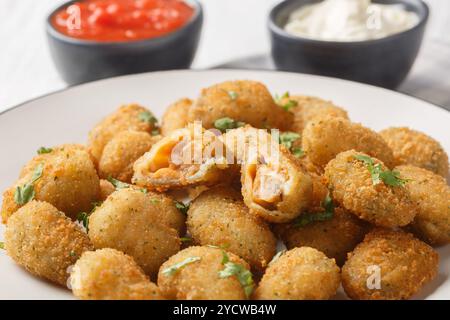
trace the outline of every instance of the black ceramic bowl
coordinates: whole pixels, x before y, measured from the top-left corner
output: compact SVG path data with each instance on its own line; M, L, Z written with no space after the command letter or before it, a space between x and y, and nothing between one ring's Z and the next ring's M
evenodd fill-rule
M376 3L403 4L407 10L415 12L419 15L419 23L411 29L381 39L353 42L341 42L313 40L290 35L283 29L291 12L304 5L319 2L319 0L287 0L277 5L271 10L268 23L271 37L271 50L273 59L277 68L281 70L316 74L341 78L367 83L388 88L395 88L404 80L412 66L420 48L429 12L427 5L420 0L375 0Z
M144 40L117 42L100 42L88 40L81 40L67 36L59 32L52 26L51 18L60 9L68 6L76 1L70 1L55 9L48 17L46 23L46 31L51 54L56 67L64 81L71 85L114 76L151 71L189 68L195 55L200 36L203 19L202 6L195 0L187 0L186 2L195 8L195 12L190 21L178 30L161 37Z

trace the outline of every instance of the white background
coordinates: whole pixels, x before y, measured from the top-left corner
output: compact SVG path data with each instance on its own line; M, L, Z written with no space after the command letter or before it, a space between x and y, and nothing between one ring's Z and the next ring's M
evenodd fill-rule
M59 77L52 63L47 46L44 29L44 22L47 14L63 0L0 0L0 111L26 100L66 86ZM198 68L206 68L223 63L229 60L252 55L268 53L269 45L266 23L268 12L273 5L280 1L274 0L201 0L205 13L205 20L201 42L193 67ZM428 42L432 41L447 42L450 48L450 0L428 0L432 10L432 14L427 35ZM450 74L447 79L440 79L450 81Z

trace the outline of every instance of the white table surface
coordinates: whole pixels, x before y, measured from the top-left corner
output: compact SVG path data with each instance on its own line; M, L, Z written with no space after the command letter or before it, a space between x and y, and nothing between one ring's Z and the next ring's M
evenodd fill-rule
M48 12L64 0L0 0L0 111L31 98L62 88L66 86L57 73L53 65L47 46L44 29L44 21ZM208 68L244 57L267 55L269 50L269 41L266 26L266 20L269 9L279 0L201 0L205 13L205 19L202 36L198 52L192 68ZM428 0L432 13L421 55L430 54L415 65L409 77L415 80L414 84L409 86L408 90L418 91L435 90L444 95L433 102L443 105L450 105L450 67L445 78L434 79L430 71L430 65L436 66L439 62L429 53L441 50L446 53L441 58L448 64L450 60L450 0Z

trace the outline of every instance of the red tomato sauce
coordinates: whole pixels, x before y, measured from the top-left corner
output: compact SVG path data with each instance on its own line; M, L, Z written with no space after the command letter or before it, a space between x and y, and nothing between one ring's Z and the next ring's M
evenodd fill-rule
M147 39L163 36L180 28L188 22L193 15L194 9L182 0L84 0L73 4L56 12L52 18L52 24L58 31L68 36L81 39L100 41L129 41Z

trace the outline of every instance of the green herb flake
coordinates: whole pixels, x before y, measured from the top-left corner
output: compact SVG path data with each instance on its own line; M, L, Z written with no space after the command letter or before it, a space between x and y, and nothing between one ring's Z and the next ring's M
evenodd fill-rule
M156 198L151 198L150 201L153 205L159 204L160 203L160 199Z
M14 196L14 200L17 204L22 205L23 205L34 199L35 195L34 184L39 178L41 178L43 171L43 164L39 164L35 169L31 178L31 181L21 186L16 187L15 193Z
M334 211L335 207L333 202L330 196L328 194L322 202L322 208L324 208L324 212L312 213L305 213L299 216L294 222L294 227L303 227L311 223L319 221L326 221L332 219L334 215Z
M272 259L269 263L268 265L270 266L271 265L281 257L286 251L285 249L280 251L272 258Z
M237 128L242 127L246 124L245 123L240 121L236 121L228 117L224 117L224 118L217 119L214 123L214 127L222 132L226 132L226 130L233 129Z
M182 243L189 243L193 241L192 238L188 237L181 237L180 240Z
M190 204L184 204L184 203L179 201L175 201L175 205L176 207L182 214L187 215L188 209L189 211Z
M234 91L228 91L228 94L231 99L232 100L236 100L238 96L238 94Z
M179 271L187 265L195 262L201 260L201 258L199 257L189 257L184 260L180 262L175 264L172 266L167 268L162 271L162 274L166 276L171 276L178 272Z
M295 100L289 99L288 102L287 102L283 104L283 100L288 99L290 96L289 92L285 92L284 94L280 96L277 94L276 93L274 99L276 103L286 111L289 111L290 109L298 106L298 102Z
M129 188L133 185L131 185L129 184L118 180L110 176L107 179L116 189L117 190Z
M300 138L300 134L294 132L290 132L288 131L280 134L279 139L279 143L283 145L289 150L293 147L293 143Z
M158 128L156 128L152 130L151 133L152 136L156 136L160 135L160 129Z
M222 264L224 265L224 269L219 272L219 278L227 278L233 276L235 276L243 288L245 294L247 298L252 294L254 287L253 275L252 275L251 271L247 269L243 266L239 264L230 261L227 253L224 250L223 253Z
M299 147L293 147L291 151L294 156L298 158L301 158L305 156L305 153L303 149Z
M40 147L37 151L37 152L39 155L44 154L46 154L52 152L53 150L52 148Z
M140 113L139 116L138 115L140 121L149 123L149 124L153 125L157 123L158 121L154 115L150 112L148 111L144 111Z
M5 249L4 244L4 242L0 242L0 249L4 249L3 250Z
M81 212L79 213L78 213L76 218L77 220L77 221L81 222L84 227L86 230L87 233L89 230L89 214L85 212Z
M290 94L287 90L286 92L281 95L281 96L277 94L275 94L274 99L277 104L280 104L282 100L290 97Z
M373 159L371 157L364 155L355 155L354 158L358 160L363 162L366 166L371 176L372 182L374 186L382 182L386 185L393 187L400 187L405 185L409 180L400 178L400 174L397 170L390 171L392 170L383 170L380 163L375 164Z
M76 255L77 254L73 251L70 251L69 255L72 257L75 257Z

